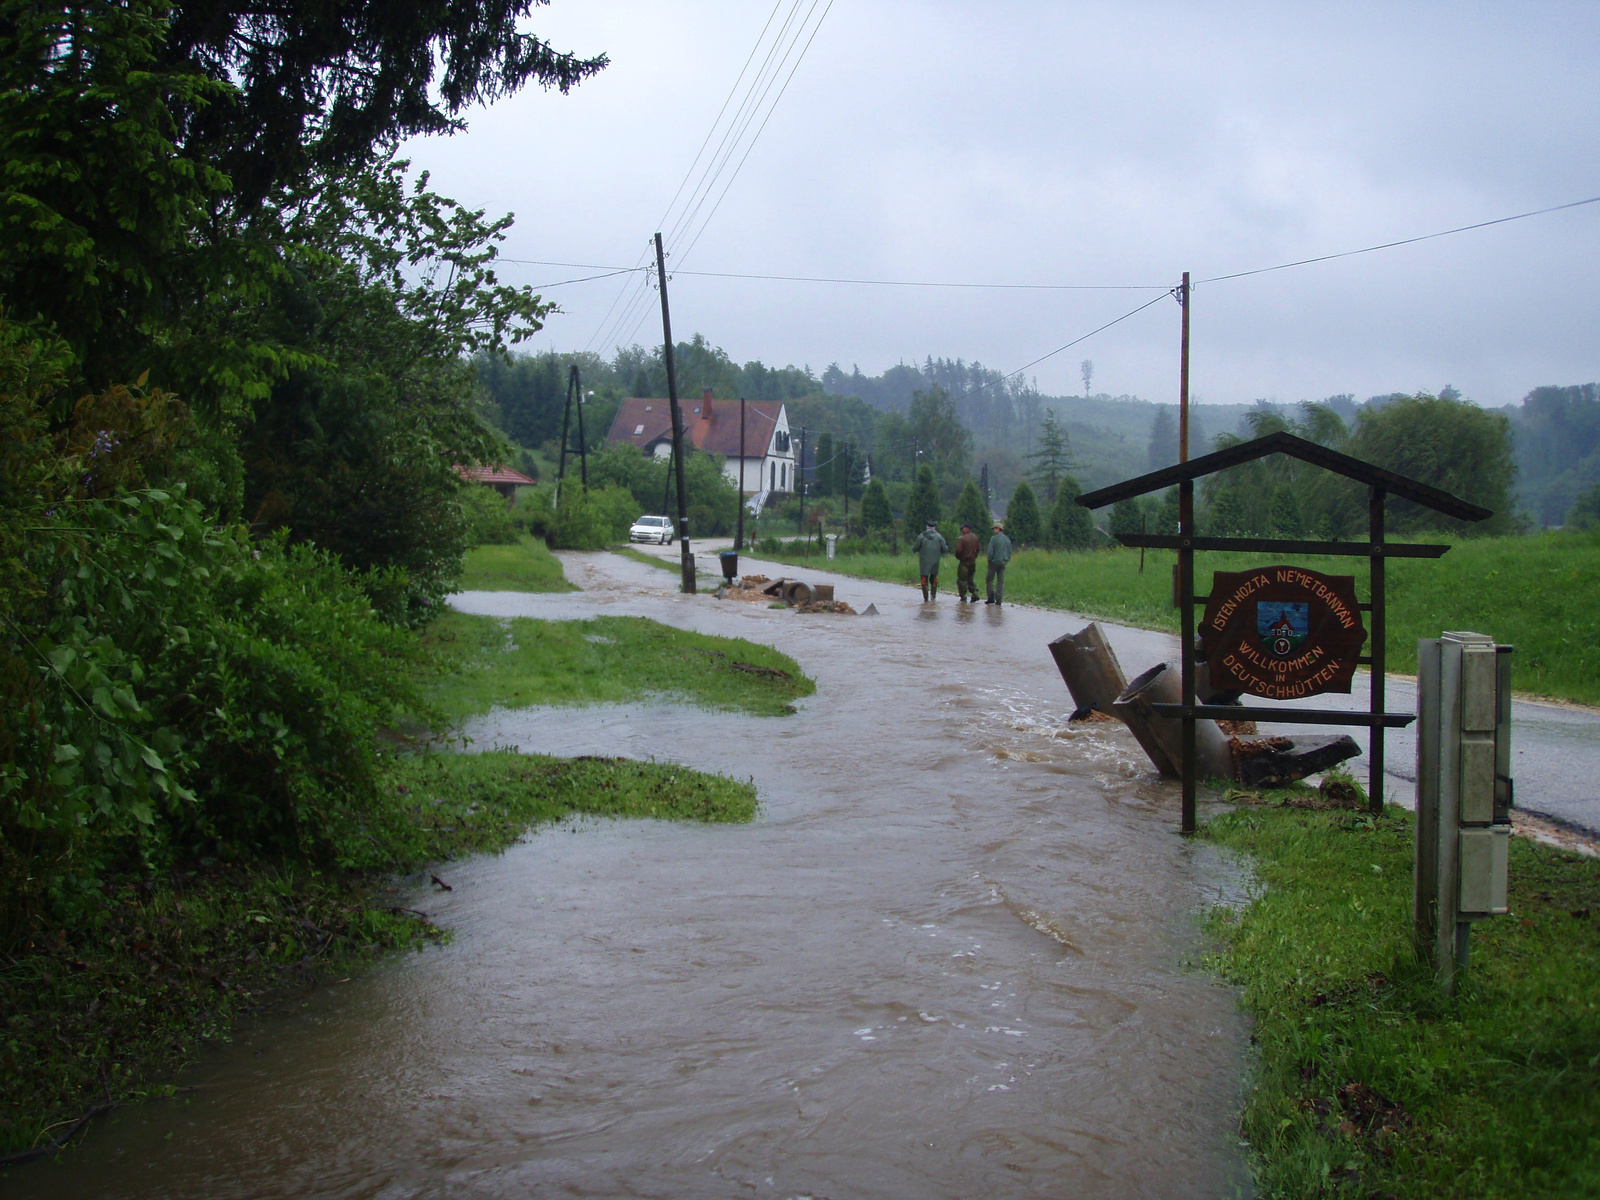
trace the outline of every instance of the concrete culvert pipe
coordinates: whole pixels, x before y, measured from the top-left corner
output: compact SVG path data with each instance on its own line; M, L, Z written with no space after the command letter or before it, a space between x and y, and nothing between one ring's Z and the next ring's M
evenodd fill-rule
M1126 724L1162 773L1174 777L1181 775L1182 753L1182 720L1156 714L1152 706L1156 703L1182 703L1180 673L1164 662L1136 676L1113 702L1112 711ZM1232 780L1236 774L1228 739L1212 719L1196 719L1197 774L1201 778L1218 778Z
M808 584L798 581L793 581L786 586L784 598L790 605L801 605L809 602L812 598L812 589Z

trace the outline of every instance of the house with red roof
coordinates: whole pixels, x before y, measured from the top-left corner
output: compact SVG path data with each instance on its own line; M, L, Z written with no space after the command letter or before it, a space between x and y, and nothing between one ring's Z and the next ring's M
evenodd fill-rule
M714 400L711 389L706 389L698 400L681 400L680 406L685 432L693 448L724 457L724 473L747 496L792 493L795 489L795 449L790 434L785 405L783 401L746 401L743 442L741 448L740 403L736 400ZM607 444L627 443L638 447L643 453L664 459L670 456L672 443L670 405L668 400L636 397L623 400L607 437Z

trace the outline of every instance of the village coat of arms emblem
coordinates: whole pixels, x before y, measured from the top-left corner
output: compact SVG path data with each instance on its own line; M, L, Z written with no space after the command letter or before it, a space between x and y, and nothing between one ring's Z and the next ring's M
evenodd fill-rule
M1331 576L1294 567L1270 566L1246 572L1216 572L1200 629L1201 651L1208 664L1213 686L1275 699L1290 699L1331 691L1349 692L1360 651L1366 639L1352 576Z

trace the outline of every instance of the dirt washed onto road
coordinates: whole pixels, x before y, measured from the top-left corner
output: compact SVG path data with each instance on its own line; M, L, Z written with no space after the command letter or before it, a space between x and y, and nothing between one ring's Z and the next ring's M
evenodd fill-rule
M1235 1130L1246 1033L1231 992L1197 969L1196 908L1238 895L1236 874L1207 848L1176 836L1176 787L1158 780L1120 725L1064 726L1070 703L1044 647L1076 622L1057 613L919 603L903 588L841 582L840 598L881 616L808 615L673 593L668 571L607 555L567 555L568 574L586 591L553 597L481 592L456 598L470 612L551 617L630 613L780 645L818 680L818 693L787 719L715 714L666 703L584 709L495 711L468 728L480 747L658 757L755 779L764 805L753 826L705 828L651 822L575 824L535 834L502 856L449 865L452 890L416 902L458 933L453 945L393 961L258 1025L192 1073L193 1093L114 1116L61 1164L13 1180L40 1196L313 1197L1211 1197L1247 1191ZM1131 669L1148 646L1131 633L1118 649Z

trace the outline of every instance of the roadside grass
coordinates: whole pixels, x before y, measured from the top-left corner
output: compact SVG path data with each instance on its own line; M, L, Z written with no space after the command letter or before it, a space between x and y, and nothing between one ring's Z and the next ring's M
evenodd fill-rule
M1260 1194L1272 1197L1524 1197L1600 1195L1600 868L1600 863L1517 837L1510 844L1510 915L1474 926L1469 969L1449 998L1412 954L1409 941L1414 829L1411 814L1391 806L1383 816L1277 807L1285 792L1258 795L1259 804L1212 819L1200 836L1252 858L1261 891L1243 911L1214 910L1207 927L1222 945L1211 965L1242 988L1258 1056L1241 1127L1250 1142Z
M730 823L751 821L757 808L754 785L672 764L613 759L571 759L495 752L480 754L424 754L396 757L389 768L393 803L368 828L392 862L391 872L351 873L300 865L217 866L156 876L130 875L108 883L96 921L75 931L44 935L0 958L0 1078L0 1173L9 1157L71 1138L84 1119L109 1107L175 1093L172 1080L207 1041L226 1040L238 1017L358 970L383 953L446 941L449 935L407 904L406 895L425 879L402 880L394 874L474 853L501 851L534 826L575 815Z
M524 535L517 543L506 545L484 545L469 550L465 556L464 567L458 586L458 590L548 592L563 592L577 590L564 576L562 566L542 540Z
M1516 647L1512 677L1519 692L1600 705L1600 535L1553 531L1530 537L1459 539L1439 561L1394 559L1388 563L1388 659L1392 671L1414 673L1417 640L1449 630L1473 630ZM1028 549L1016 553L1005 577L1006 599L1146 628L1177 632L1179 615L1170 602L1174 551L1149 551L1141 574L1139 551L1120 548L1083 552ZM915 560L908 554L842 554L831 563L811 561L809 567L916 587ZM1211 572L1272 564L1272 555L1202 552L1197 561L1197 591L1208 591ZM1333 574L1354 574L1360 599L1367 599L1365 560L1322 556L1293 556L1293 562ZM800 564L798 555L760 556Z
M795 700L812 694L816 687L792 659L774 649L745 640L692 633L640 617L598 617L587 620L547 621L519 618L508 621L452 612L441 616L430 628L426 641L456 663L455 669L427 682L428 698L450 719L456 721L497 707L625 702L651 697L674 698L716 709L770 716L792 714Z
M645 563L670 572L676 577L681 577L681 562L676 559L669 560L648 554L629 545L610 546L611 552L638 562ZM713 575L697 570L697 587L703 590L710 590L720 585L723 581L720 575Z

